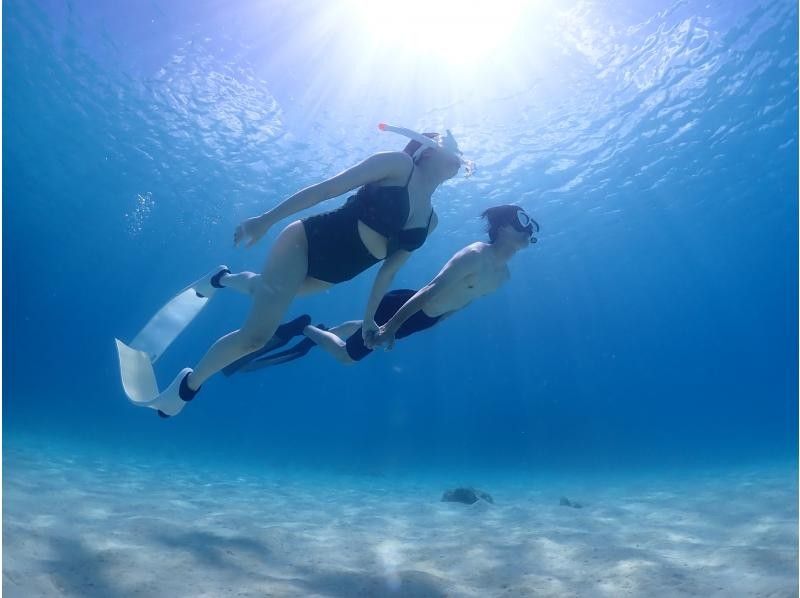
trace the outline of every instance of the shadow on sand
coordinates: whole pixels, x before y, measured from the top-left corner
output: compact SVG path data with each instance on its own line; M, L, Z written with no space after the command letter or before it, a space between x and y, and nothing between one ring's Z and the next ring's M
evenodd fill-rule
M141 596L141 592L125 589L114 582L107 572L111 555L88 549L81 541L71 538L60 537L51 539L50 544L55 556L43 568L49 572L50 580L61 595L88 598L106 598L110 596L125 598L136 595ZM3 587L4 595L15 596L12 587Z
M227 567L240 568L232 562L230 557L244 553L254 560L263 561L271 556L271 552L268 546L254 539L242 536L230 537L221 536L207 531L189 531L175 533L165 532L154 534L152 538L169 549L180 550L190 553L192 557L204 565L219 568Z
M335 598L349 598L355 596L367 598L389 597L416 598L444 598L447 594L444 589L444 580L427 573L413 570L399 571L390 576L374 575L376 574L304 569L305 579L295 581L299 589Z

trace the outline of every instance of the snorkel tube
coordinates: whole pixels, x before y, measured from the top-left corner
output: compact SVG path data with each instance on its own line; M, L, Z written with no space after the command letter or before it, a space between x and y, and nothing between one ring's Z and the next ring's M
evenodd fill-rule
M421 134L417 132L403 127L399 127L380 122L378 125L379 130L391 132L398 134L420 143L423 147L441 151L459 162L465 169L465 176L468 177L475 171L475 164L471 160L467 160L463 158L459 149L457 143L450 130L448 129L445 136L440 135L438 140Z

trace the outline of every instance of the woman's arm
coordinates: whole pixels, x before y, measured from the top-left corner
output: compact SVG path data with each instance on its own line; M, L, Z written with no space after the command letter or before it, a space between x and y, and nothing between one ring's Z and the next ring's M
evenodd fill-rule
M378 307L383 297L387 292L392 281L397 272L403 266L410 256L410 252L403 250L397 250L388 257L383 263L377 274L365 309L362 327L362 335L369 348L371 338L378 329L374 319Z
M373 155L357 165L340 173L329 179L301 190L262 215L245 220L236 230L234 240L236 245L245 240L248 247L255 243L277 222L313 206L371 182L377 182L392 178L400 178L408 171L410 156L401 152L386 152Z
M374 321L374 315L383 296L387 291L391 281L402 263L392 271L390 276L386 279L381 279L381 272L379 272L368 303L364 322L370 324L363 326L362 335L369 348L375 340L376 333L380 330ZM428 235L430 235L436 227L438 223L438 217L434 211L428 229ZM409 255L408 252L401 252L406 255L402 258L404 264ZM371 315L369 319L366 318Z
M409 168L409 156L400 152L385 152L373 155L362 162L324 181L301 190L271 210L265 213L272 222L276 222L324 201L338 196L369 183L402 176Z

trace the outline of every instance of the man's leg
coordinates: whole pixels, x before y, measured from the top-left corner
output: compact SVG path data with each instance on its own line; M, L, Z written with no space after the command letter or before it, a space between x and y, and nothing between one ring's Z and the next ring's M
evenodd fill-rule
M345 339L352 335L361 328L362 321L358 320L345 322L329 330L324 330L313 325L306 326L303 332L305 336L341 363L347 365L351 365L356 362L350 356L347 351Z

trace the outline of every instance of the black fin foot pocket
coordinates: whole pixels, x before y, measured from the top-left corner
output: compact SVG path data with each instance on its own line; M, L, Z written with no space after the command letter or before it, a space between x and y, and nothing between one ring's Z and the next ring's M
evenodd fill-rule
M188 402L194 399L197 393L199 392L201 387L195 390L190 389L188 385L188 380L189 374L187 374L181 381L179 388L179 396L183 401Z
M222 276L230 274L230 270L227 268L223 268L210 279L210 283L212 287L220 289L224 288L220 281Z
M311 318L308 314L304 314L293 320L287 324L287 328L285 332L288 332L292 337L302 335L305 327L311 324Z

